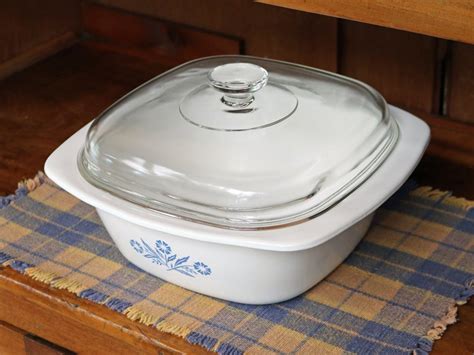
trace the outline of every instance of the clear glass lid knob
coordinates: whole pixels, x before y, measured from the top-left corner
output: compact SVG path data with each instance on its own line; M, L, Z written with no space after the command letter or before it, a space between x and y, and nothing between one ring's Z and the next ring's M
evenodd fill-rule
M271 81L271 75L263 68L255 64L243 62L232 62L215 67L208 72L208 82L198 86L189 92L180 103L180 113L189 122L202 128L225 131L243 131L270 126L287 118L297 109L298 101L294 94L288 89Z
M232 107L245 107L251 104L255 99L253 94L264 87L267 83L268 79L268 72L263 68L254 64L246 63L232 63L219 66L210 71L208 75L209 80L214 89L224 94L221 99L221 102Z

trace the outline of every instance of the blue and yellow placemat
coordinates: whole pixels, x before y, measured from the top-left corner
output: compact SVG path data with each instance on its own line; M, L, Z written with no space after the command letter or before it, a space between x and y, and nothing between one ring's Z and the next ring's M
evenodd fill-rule
M36 178L20 184L16 194L0 198L0 263L57 288L67 289L80 297L94 301L123 314L132 319L182 337L191 342L222 354L257 353L410 353L424 354L430 351L434 340L439 338L448 325L456 321L457 305L464 304L474 291L474 203L431 188L420 188L407 184L380 209L368 234L348 259L322 282L300 297L278 304L266 306L251 306L222 301L191 292L163 281L139 270L123 258L107 234L94 209L68 194L39 174Z

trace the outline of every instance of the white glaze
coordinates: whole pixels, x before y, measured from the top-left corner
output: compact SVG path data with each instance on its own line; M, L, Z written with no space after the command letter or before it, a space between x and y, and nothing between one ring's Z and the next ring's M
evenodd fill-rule
M419 161L429 140L429 127L413 115L391 106L391 111L400 128L399 140L392 153L373 175L356 190L335 206L317 217L295 225L273 229L253 231L228 230L169 217L120 199L90 185L79 174L76 163L77 155L83 144L87 126L80 130L53 153L46 163L45 170L48 176L60 186L83 201L96 207L109 233L124 256L139 267L159 277L189 289L219 298L245 303L258 304L278 302L294 297L316 284L344 260L364 235L370 223L373 212L402 185ZM131 239L142 240L153 246L157 240L162 240L171 246L177 257L190 256L189 262L201 261L213 269L210 275L195 274L193 278L170 269L165 266L153 263L135 250L130 244Z

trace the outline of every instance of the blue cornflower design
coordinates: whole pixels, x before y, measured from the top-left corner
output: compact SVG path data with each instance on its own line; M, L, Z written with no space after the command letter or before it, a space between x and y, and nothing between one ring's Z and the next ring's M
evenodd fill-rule
M150 245L141 238L141 242L131 239L130 244L134 250L153 263L166 267L168 271L175 271L190 277L196 277L198 274L206 276L211 274L211 268L207 265L199 261L194 263L189 261L190 256L184 256L180 257L172 251L172 249L169 244L161 240L156 240L154 247Z
M144 250L143 249L143 248L140 243L134 240L130 240L130 244L135 250L137 252L140 254L142 254Z
M161 240L157 240L155 245L158 250L165 254L170 254L172 251L170 246L165 242Z
M199 274L204 275L209 275L211 274L211 270L209 266L208 266L202 262L195 262L193 266L194 266L194 268Z

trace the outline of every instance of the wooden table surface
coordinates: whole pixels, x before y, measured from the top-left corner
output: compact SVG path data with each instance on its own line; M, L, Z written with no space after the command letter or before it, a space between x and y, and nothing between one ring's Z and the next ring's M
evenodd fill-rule
M38 170L42 170L45 159L62 142L118 98L139 84L167 69L166 65L100 50L83 44L79 44L0 82L0 196L13 192L19 180L34 176ZM61 290L52 289L8 268L0 268L0 335L14 333L20 336L30 333L75 352L127 354L136 353L205 353L204 349L189 344L184 340L129 320L125 316ZM433 128L433 143L413 176L422 184L430 184L443 189L453 190L456 195L474 199L474 157L472 143L473 127L451 123L446 126L444 120L434 117L425 117ZM472 354L474 350L474 301L460 308L459 314L460 322L449 327L442 340L435 342L434 354ZM26 341L12 342L6 345L0 339L0 352L8 347L11 353L24 352Z

